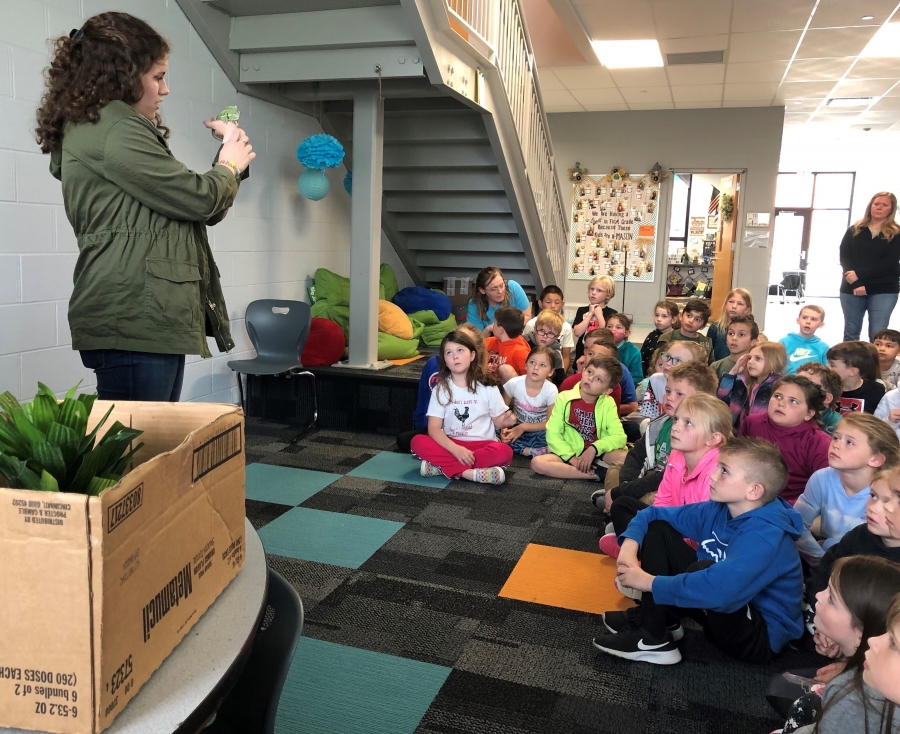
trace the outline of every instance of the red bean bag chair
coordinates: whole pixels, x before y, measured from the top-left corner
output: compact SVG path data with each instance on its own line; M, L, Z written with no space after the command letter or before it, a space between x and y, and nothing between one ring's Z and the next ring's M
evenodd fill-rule
M315 317L311 319L309 335L301 356L301 364L307 367L332 365L340 361L346 346L346 342L343 332L338 324L328 319Z

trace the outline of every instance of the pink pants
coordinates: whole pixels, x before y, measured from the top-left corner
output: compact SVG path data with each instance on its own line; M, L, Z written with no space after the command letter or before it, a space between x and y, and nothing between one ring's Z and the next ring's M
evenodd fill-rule
M439 445L434 439L427 435L416 435L411 442L411 450L413 454L435 466L439 467L447 478L459 478L466 469L480 468L503 467L507 466L511 463L513 452L509 445L498 441L489 440L473 441L462 441L451 438L451 441L472 451L475 456L475 462L473 466L468 466L459 462L449 451Z

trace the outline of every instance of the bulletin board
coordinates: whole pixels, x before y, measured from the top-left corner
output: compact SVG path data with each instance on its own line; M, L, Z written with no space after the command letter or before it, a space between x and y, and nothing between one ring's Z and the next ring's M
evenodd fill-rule
M638 176L621 175L614 170L611 174L601 175L585 174L580 182L573 184L572 221L569 245L568 278L588 280L597 275L609 275L615 280L634 282L654 282L656 270L656 237L661 183L650 174Z

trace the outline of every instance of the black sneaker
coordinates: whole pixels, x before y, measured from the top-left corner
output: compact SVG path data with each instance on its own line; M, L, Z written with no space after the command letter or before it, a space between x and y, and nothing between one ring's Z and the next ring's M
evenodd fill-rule
M605 507L605 501L606 489L598 489L593 492L591 496L591 501L594 506L599 510L603 511Z
M681 654L670 634L666 634L665 639L658 641L648 637L646 631L640 629L634 632L607 635L593 639L593 646L597 649L608 654L621 658L661 665L672 665L681 661Z
M640 607L633 607L623 611L614 611L602 613L601 617L607 630L614 634L620 634L634 632L640 629L639 617L638 616ZM667 631L672 637L675 642L681 641L684 636L684 627L677 621L673 624L667 626Z

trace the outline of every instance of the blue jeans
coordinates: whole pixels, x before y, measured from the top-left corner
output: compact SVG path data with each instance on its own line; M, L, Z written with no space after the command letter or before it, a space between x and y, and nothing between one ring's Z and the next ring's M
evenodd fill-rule
M868 311L868 325L869 341L873 341L874 334L881 330L888 328L891 315L898 301L898 293L879 294L866 296L856 296L852 294L840 293L840 301L844 316L844 341L859 340L864 316Z
M177 402L180 398L184 375L185 355L163 354L107 349L79 351L84 366L94 371L97 376L99 399L106 400Z

